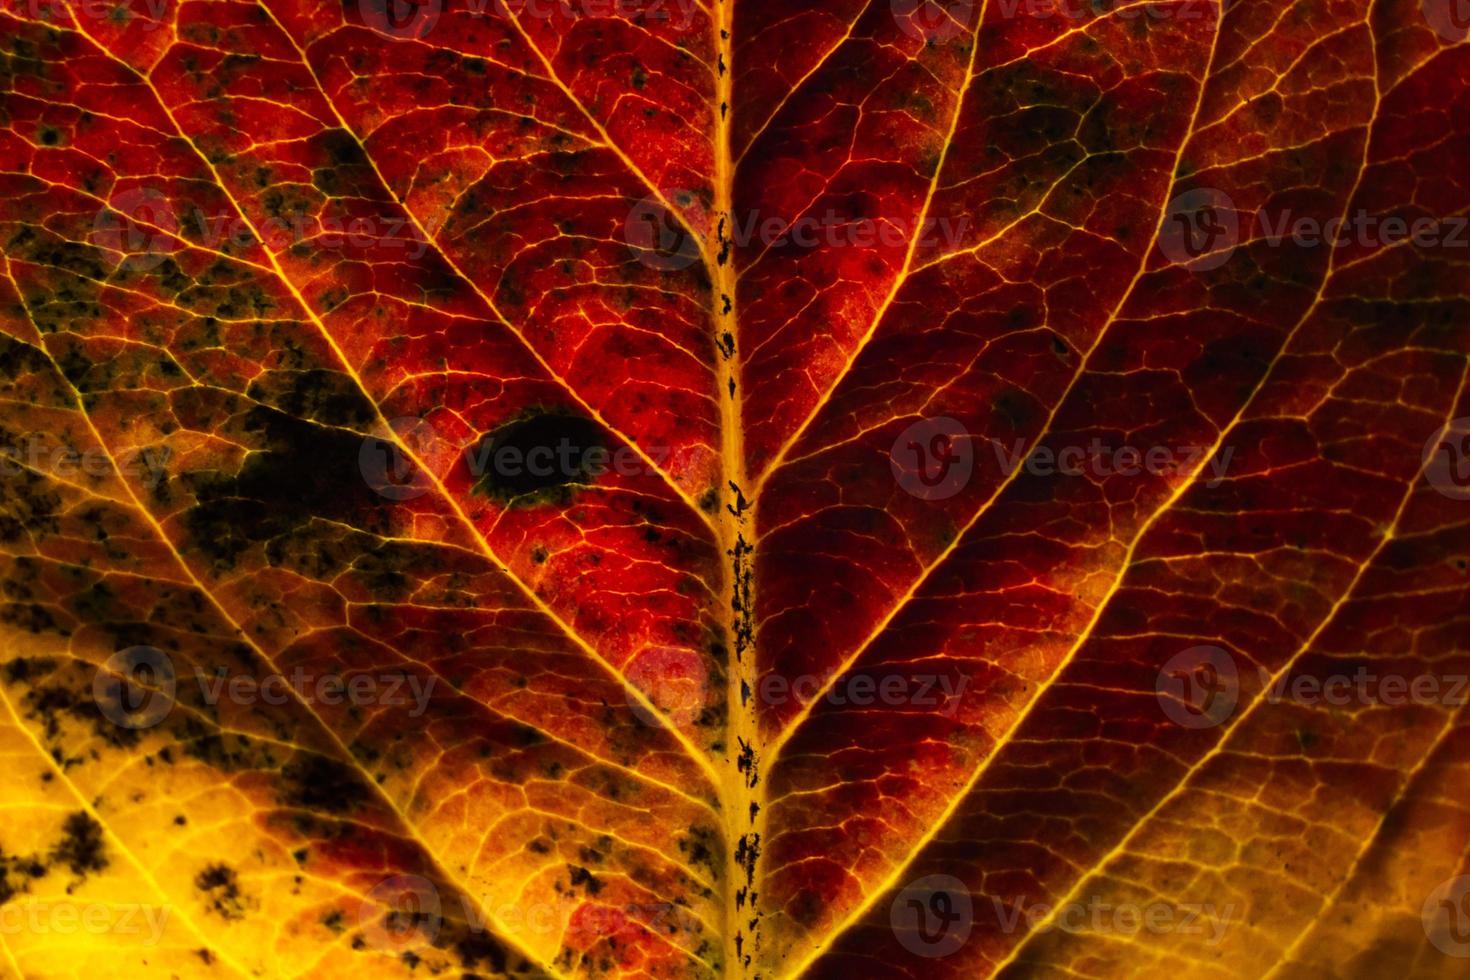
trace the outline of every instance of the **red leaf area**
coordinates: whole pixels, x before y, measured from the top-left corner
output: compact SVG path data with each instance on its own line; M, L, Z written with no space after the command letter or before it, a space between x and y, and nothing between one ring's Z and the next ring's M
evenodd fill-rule
M1457 0L822 0L349 0L9 0L0 10L0 744L9 773L0 832L0 977L173 976L1061 977L1470 977L1470 644L1470 179L1470 9Z

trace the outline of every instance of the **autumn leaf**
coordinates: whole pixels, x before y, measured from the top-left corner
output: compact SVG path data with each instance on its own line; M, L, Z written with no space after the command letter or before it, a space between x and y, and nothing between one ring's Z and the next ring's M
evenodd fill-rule
M1470 977L1470 389L1470 6L1460 0L836 0L798 5L755 0L9 0L0 11L0 754L0 976L1060 977Z

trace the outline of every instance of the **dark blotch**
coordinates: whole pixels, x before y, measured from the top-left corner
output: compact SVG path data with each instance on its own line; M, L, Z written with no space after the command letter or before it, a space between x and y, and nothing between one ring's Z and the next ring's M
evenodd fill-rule
M228 920L234 921L244 917L245 907L236 872L220 862L208 866L197 875L194 882L195 886L204 896L209 908Z
M282 799L286 804L334 813L344 813L366 800L367 793L360 780L351 768L337 761L318 755L311 755L300 761L291 763L283 768L282 775L286 786Z
M192 542L221 569L233 567L239 556L253 546L294 532L318 517L375 533L390 531L387 502L372 491L361 467L362 437L343 430L327 428L265 408L257 408L248 415L244 427L261 438L236 475L188 474L181 478L191 481L198 503L185 518Z
M269 373L253 382L247 394L253 398L294 417L305 418L328 426L363 427L373 420L376 413L354 380L343 373L319 369L302 371L278 371Z
M579 416L556 413L539 413L512 421L483 436L470 455L470 462L476 469L476 491L502 501L530 498L521 502L539 503L557 499L558 492L570 484L589 482L600 471L611 469L611 457L607 449L603 430L596 422Z
M63 826L63 839L52 853L52 861L63 863L76 875L83 876L92 871L99 871L107 867L108 863L102 838L102 826L83 810L69 815Z

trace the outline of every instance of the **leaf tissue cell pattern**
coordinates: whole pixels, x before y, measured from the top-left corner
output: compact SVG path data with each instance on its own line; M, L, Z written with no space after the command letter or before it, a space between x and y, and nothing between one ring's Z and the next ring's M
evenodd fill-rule
M1470 129L1470 5L1456 0L831 0L799 5L761 0L6 0L0 7L0 849L0 977L290 977L1470 977Z

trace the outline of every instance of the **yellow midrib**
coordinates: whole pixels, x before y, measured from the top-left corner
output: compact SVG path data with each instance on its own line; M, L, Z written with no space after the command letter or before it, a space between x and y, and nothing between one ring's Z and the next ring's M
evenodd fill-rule
M725 828L726 861L724 951L724 968L726 977L745 976L744 960L754 958L759 932L748 932L744 926L757 916L752 902L738 909L735 896L744 885L745 869L735 857L742 837L757 832L750 805L763 802L739 767L742 744L752 746L759 760L754 698L747 708L741 696L742 688L756 690L756 654L754 643L741 654L737 634L742 616L735 608L740 587L739 577L754 543L754 524L749 507L741 514L734 509L748 487L744 462L742 411L744 395L739 369L741 349L737 324L735 254L731 237L735 222L733 203L734 162L731 153L733 0L715 0L716 97L715 118L714 229L725 229L713 243L716 253L711 269L711 306L717 352L716 396L721 406L721 456L725 485L720 488L720 499L727 503L717 513L727 586L724 616L727 658L727 708L726 759L720 789ZM753 623L753 610L746 606L742 615ZM722 343L726 332L735 339L733 344ZM737 561L737 545L742 549L743 561Z

